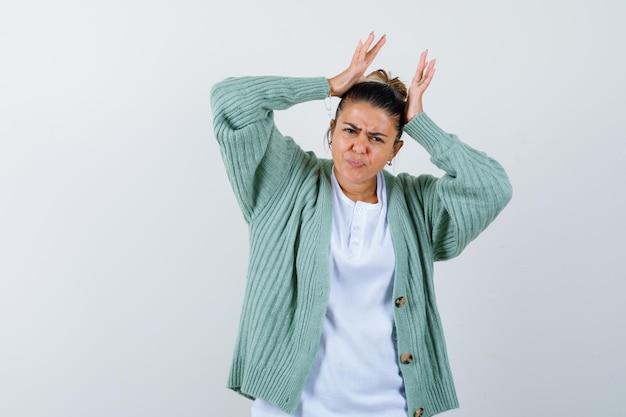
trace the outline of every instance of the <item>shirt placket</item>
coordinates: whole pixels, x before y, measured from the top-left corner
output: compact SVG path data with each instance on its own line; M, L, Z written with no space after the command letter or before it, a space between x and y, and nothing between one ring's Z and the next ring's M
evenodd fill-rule
M365 242L365 233L367 217L367 210L364 202L356 202L353 209L348 250L349 250L349 254L352 259L359 259L362 255Z

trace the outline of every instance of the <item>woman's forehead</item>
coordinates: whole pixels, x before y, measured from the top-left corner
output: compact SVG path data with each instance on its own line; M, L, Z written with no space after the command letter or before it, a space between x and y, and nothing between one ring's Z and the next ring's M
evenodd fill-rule
M367 131L371 131L386 132L391 131L395 132L397 123L397 118L388 114L384 109L378 108L364 102L358 102L354 103L346 103L336 121L341 124L350 124Z

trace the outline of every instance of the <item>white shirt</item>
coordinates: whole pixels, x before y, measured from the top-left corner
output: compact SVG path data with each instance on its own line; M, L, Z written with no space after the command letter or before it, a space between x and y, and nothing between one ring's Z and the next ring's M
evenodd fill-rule
M354 202L347 198L338 184L333 172L332 178L333 194L333 217L330 250L330 296L318 353L305 385L300 404L294 416L299 417L375 417L406 417L407 411L395 344L392 297L395 257L386 215L386 194L383 173L377 175L377 203ZM252 417L286 417L286 413L264 400L256 399L252 408Z

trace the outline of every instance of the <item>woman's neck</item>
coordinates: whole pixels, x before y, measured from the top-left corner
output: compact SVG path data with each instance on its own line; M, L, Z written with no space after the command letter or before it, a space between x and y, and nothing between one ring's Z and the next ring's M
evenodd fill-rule
M377 178L373 176L372 180L361 184L345 184L336 176L339 186L346 197L355 202L359 201L374 204L378 202L377 189Z

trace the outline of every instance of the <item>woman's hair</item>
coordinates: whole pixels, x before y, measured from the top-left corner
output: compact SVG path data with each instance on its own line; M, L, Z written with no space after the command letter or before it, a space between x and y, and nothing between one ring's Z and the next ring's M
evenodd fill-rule
M407 89L404 83L397 77L392 78L390 73L381 69L379 69L370 73L361 81L352 86L343 96L337 107L335 118L338 118L343 108L344 103L349 102L355 103L364 102L376 108L382 109L390 116L396 118L397 122L396 126L397 134L396 141L399 141L406 121L406 109Z

